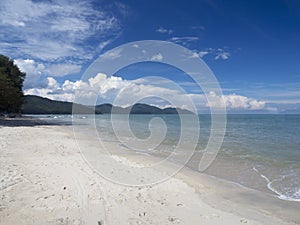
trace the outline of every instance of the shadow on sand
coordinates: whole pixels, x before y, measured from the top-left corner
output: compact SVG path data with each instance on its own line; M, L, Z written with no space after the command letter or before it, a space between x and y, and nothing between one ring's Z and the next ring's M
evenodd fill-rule
M29 117L22 117L18 118L0 118L0 128L1 126L12 127L16 127L27 126L31 127L36 126L41 126L45 125L48 126L52 125L59 126L72 126L72 122L68 122L64 121L65 122L59 121L47 121Z

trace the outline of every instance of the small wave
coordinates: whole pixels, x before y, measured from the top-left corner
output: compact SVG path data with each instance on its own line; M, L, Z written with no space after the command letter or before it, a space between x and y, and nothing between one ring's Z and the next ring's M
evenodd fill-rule
M283 199L281 200L293 201L300 202L300 189L292 196L296 196L294 197L290 197L283 195L278 196L278 198Z
M290 195L288 195L284 194L273 187L272 184L274 182L279 180L281 179L276 179L271 182L269 182L267 186L269 189L270 190L277 194L279 199L290 201L295 201L300 202L300 188L292 194Z
M251 168L256 172L259 173L259 172L255 167Z
M263 179L267 181L268 185L270 182L269 178L265 176L265 175L260 173L258 169L255 167L253 167L253 170L259 174L260 174L260 175Z
M134 152L138 154L150 156L150 154L145 152L136 151Z
M259 171L257 168L253 167L253 170L258 173L259 173L261 177L267 181L267 188L271 191L275 193L279 199L290 201L295 201L300 202L300 188L291 195L289 196L285 194L284 194L280 191L273 187L272 185L274 182L282 180L285 176L280 177L282 178L275 179L271 181L270 180L268 177L261 173Z

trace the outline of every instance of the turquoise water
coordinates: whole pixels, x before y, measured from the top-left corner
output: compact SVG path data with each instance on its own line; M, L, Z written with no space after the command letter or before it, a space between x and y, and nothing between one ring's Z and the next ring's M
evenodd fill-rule
M226 132L222 146L216 158L211 165L205 172L211 175L238 183L246 187L277 195L280 199L294 201L300 201L300 115L227 115L227 125ZM142 153L152 154L161 157L166 157L174 151L181 135L181 127L180 118L176 115L131 115L129 121L131 130L135 138L144 139L150 136L149 122L154 117L158 117L165 121L166 129L166 134L161 142L153 149L145 145L139 146L133 150ZM129 145L136 140L126 132L117 135L112 126L110 115L96 115L95 119L90 115L85 116L74 116L76 124L96 124L97 131L101 140L115 142L119 142L124 146ZM197 170L202 153L206 146L210 134L211 124L209 115L200 115L200 134L197 147L193 156L187 164L188 167ZM119 129L125 128L126 118L124 115L118 115L114 118L116 123L120 125ZM71 121L73 119L69 116L53 116L47 120ZM193 132L192 125L187 123L187 132ZM172 160L181 163L181 155ZM160 136L150 140L153 142L160 140ZM185 140L189 143L188 137L194 135L188 135ZM84 132L89 132L89 128L85 128ZM184 155L184 149L180 152ZM188 149L188 144L184 147Z
M241 184L248 187L264 191L269 191L275 193L282 199L289 200L300 201L300 115L228 115L226 135L219 155L207 172L212 174ZM224 170L219 170L221 166Z

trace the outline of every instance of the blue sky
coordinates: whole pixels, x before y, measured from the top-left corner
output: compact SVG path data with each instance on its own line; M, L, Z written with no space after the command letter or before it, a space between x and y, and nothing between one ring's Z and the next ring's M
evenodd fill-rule
M300 113L300 2L296 0L275 0L229 1L211 0L187 1L158 1L154 0L132 1L82 1L78 3L66 0L62 1L5 0L0 3L0 53L11 57L20 68L28 74L24 85L25 93L36 94L54 99L71 100L75 89L82 85L79 81L86 68L101 54L120 45L135 41L146 40L160 40L173 42L194 51L213 71L222 88L227 107L230 112L239 112ZM111 74L102 77L99 81L105 83L105 90L101 89L103 96L102 102L111 101L117 89L130 84L141 85L131 81L152 74L168 78L175 77L177 81L185 82L178 70L160 64L140 64L116 73L121 79L112 79ZM195 87L185 87L190 94L195 94Z

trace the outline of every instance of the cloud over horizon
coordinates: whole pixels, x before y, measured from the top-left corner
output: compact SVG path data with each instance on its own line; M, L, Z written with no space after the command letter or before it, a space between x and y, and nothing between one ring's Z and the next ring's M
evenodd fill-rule
M26 77L24 83L24 88L27 89L36 86L40 86L46 82L42 79L46 77L46 76L59 77L71 74L80 72L81 68L81 66L73 64L61 63L45 64L41 62L37 62L32 59L15 59L14 62L19 68L21 71L26 73Z
M192 1L190 5L179 1L171 3L161 2L158 9L152 2L110 1L86 0L82 1L64 0L2 0L0 6L0 44L1 54L8 56L21 70L27 74L24 84L24 89L42 95L61 100L71 99L75 89L80 87L91 88L90 83L79 81L82 75L100 54L114 62L128 55L128 52L114 51L114 48L126 43L148 39L172 42L188 48L194 53L190 60L199 57L208 64L223 88L224 97L215 96L216 104L220 104L219 100L224 100L229 110L248 110L252 111L267 110L287 110L299 113L299 73L297 43L298 32L297 16L281 10L283 3L275 11L267 7L267 3L259 4L251 1L243 5L233 4L229 7L225 4L220 4L221 9L229 19L225 19L219 13L212 11L199 1ZM201 91L193 85L187 85L190 80L180 73L157 66L145 66L134 71L134 66L129 73L118 73L122 77L122 81L115 81L124 86L126 82L135 83L134 90L150 90L150 81L138 84L135 78L155 75L180 81L186 89L189 95L200 102L199 107L205 106L205 96L200 96ZM159 49L149 55L148 59L162 64L169 56ZM270 17L256 14L252 11L252 6L269 11ZM285 23L274 25L274 20L269 18L278 18L279 12L284 16L284 20L291 26L284 26ZM105 94L109 97L120 88L109 89ZM258 23L256 28L246 23L256 24L258 20L265 24L264 30ZM239 20L241 10L245 10L244 21ZM110 86L112 81L107 78L101 81ZM176 94L177 98L183 102L184 96ZM164 86L166 93L170 93L170 88ZM279 30L289 35L278 35ZM139 44L134 44L134 48L139 48ZM145 50L139 49L145 54Z
M128 106L128 102L138 99L145 103L163 108L171 106L169 102L176 102L176 107L192 110L186 103L188 98L192 100L199 110L208 109L208 107L213 107L217 108L225 106L228 110L248 110L252 111L259 110L269 110L266 106L266 102L240 95L235 94L231 94L219 96L212 92L207 94L207 97L203 94L192 94L181 92L168 86L168 83L158 86L146 79L128 80L115 76L108 76L102 73L98 73L95 77L91 77L85 82L81 80L73 81L66 80L61 86L53 77L48 77L46 86L38 88L30 88L25 90L25 94L36 95L49 98L53 100L72 101L76 101L75 96L80 96L80 103L87 104L114 103L115 98L119 98L119 106ZM149 98L149 96L156 96L164 99L159 99ZM94 102L96 98L98 102Z

